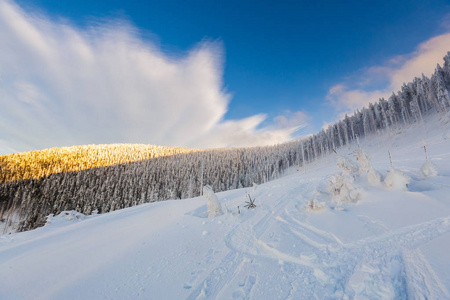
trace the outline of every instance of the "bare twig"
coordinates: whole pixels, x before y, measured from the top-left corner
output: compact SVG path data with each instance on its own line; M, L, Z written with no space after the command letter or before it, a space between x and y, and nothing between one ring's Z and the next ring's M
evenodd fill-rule
M393 164L391 156L390 151L388 151L389 155L390 162L391 168L393 168Z
M252 209L256 207L256 204L255 206L254 201L257 199L252 199L250 195L248 194L247 193L249 200L249 201L244 202L248 204L243 206L247 208L249 209Z
M423 146L425 153L426 157L426 161L430 160L428 158L427 152L426 145Z

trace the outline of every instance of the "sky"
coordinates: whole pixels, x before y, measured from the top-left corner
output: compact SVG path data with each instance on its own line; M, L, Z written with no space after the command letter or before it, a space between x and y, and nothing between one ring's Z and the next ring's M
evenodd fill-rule
M316 1L110 1L0 0L0 154L83 144L134 143L205 148L270 145L312 134L369 103L388 96L416 76L430 75L450 48L450 5L444 1Z

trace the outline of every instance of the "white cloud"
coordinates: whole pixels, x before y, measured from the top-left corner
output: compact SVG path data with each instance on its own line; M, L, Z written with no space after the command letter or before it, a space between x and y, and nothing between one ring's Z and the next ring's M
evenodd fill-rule
M299 111L295 112L287 111L282 115L276 116L274 119L274 124L275 122L277 128L301 128L306 127L308 123L310 118L309 117L305 112Z
M240 120L225 121L219 124L212 130L201 140L195 142L202 147L208 147L208 144L218 145L218 147L227 147L258 146L271 145L281 143L290 140L295 132L299 129L298 126L281 128L271 127L260 129L256 128L266 119L266 115L260 114Z
M380 66L374 66L366 70L359 74L357 79L353 78L353 82L346 84L341 83L334 86L328 92L327 99L341 114L353 112L356 109L367 105L371 102L375 102L382 97L387 98L394 92L398 91L404 83L412 81L416 77L421 77L422 73L429 77L433 73L438 63L442 65L443 58L450 49L450 33L446 33L432 38L420 44L414 52L409 54L394 57L387 61L386 65ZM378 83L382 81L382 88L374 89L369 87L375 82Z
M289 111L285 111L283 115L279 115L274 118L272 124L261 129L257 128L268 118L265 114L261 114L253 116L240 120L225 121L219 124L205 137L203 141L195 142L202 147L207 147L209 142L222 147L261 146L271 145L285 142L293 138L293 135L299 130L307 126L310 117L305 113L301 111L293 112Z
M24 11L13 2L0 0L0 142L0 153L8 153L12 148L20 151L66 145L100 143L125 142L198 147L246 146L282 142L289 140L296 128L289 122L281 122L283 126L261 128L265 115L252 116L241 120L223 121L231 97L223 88L222 76L223 66L221 46L217 43L203 42L183 57L171 57L163 53L153 44L141 38L134 27L120 22L97 25L82 30L64 21L54 21L42 15L33 15Z
M346 85L340 84L332 87L329 91L327 98L339 111L343 111L347 113L351 112L368 104L376 101L380 98L388 95L386 91L384 90L366 91L362 89L349 89Z

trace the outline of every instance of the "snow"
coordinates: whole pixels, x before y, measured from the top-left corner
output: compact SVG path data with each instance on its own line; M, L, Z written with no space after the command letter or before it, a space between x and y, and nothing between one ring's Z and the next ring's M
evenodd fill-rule
M209 218L205 197L151 203L105 214L86 216L73 212L64 212L58 216L50 216L46 226L30 231L0 237L0 299L355 299L450 299L450 140L443 137L443 124L432 124L402 129L402 134L387 132L359 142L368 158L366 162L386 178L391 168L388 155L390 150L396 170L410 178L408 189L392 189L382 184L373 186L360 169L354 170L358 147L339 148L345 172L337 167L337 157L331 156L307 165L307 172L291 170L282 178L260 185L256 188L241 189L215 194L225 210L222 215ZM360 192L358 201L337 201L328 190L329 182L336 173L351 183L352 189ZM420 139L425 137L430 155L428 160L439 165L439 174L433 177L424 177L421 172L423 153ZM257 208L243 208L250 192Z

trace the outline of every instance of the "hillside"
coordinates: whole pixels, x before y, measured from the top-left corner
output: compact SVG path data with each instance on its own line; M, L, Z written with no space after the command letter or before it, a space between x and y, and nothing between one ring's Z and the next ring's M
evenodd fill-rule
M226 214L213 218L207 218L206 200L202 197L145 204L105 214L86 216L71 211L49 219L46 226L26 232L0 237L0 298L5 299L212 299L406 299L450 299L450 233L450 140L447 134L449 126L436 116L424 124L414 124L405 129L377 135L361 141L361 148L369 155L371 165L386 179L390 167L388 150L395 168L411 178L407 190L388 188L382 183L377 184L358 172L352 174L354 180L351 184L361 197L354 203L349 203L343 198L333 196L328 186L335 173L346 175L337 167L337 156L327 156L301 168L292 167L280 178L252 188L228 191L216 194ZM424 143L427 147L428 159L438 167L438 176L425 178L420 170L425 161ZM357 143L339 149L338 154L356 163ZM248 210L242 207L247 199L246 191L255 199L256 209ZM310 212L308 203L315 198L324 207Z
M210 185L216 191L223 191L260 184L277 178L292 166L300 167L331 155L335 151L366 138L398 132L415 124L427 124L430 118L438 116L445 122L448 118L450 107L450 51L444 58L444 66L438 65L430 78L423 76L403 85L400 91L391 95L388 100L382 98L335 123L313 135L297 141L266 147L219 149L204 151L193 151L186 149L169 149L171 155L102 167L94 167L93 162L103 161L103 156L92 147L92 155L75 153L68 161L57 159L59 154L50 152L41 160L39 155L30 154L21 159L19 155L10 165L2 164L0 174L21 175L28 174L33 171L38 177L54 170L61 173L51 174L40 178L6 182L0 185L0 229L3 234L32 229L41 226L45 223L45 217L51 213L57 214L65 210L75 210L88 215L95 211L103 213L144 203L172 199L184 199L199 195L203 185ZM105 149L113 149L110 161L117 161L117 158L139 157L142 152L131 147L114 145ZM59 172L63 169L72 165L90 165L89 169L70 172ZM156 155L168 152L163 148L155 148L160 150ZM144 156L149 154L144 145ZM88 163L84 163L84 157L88 157ZM187 152L176 154L176 151Z
M105 145L91 145L67 147L56 148L5 155L0 155L0 184L12 181L17 181L27 179L37 179L54 174L65 172L72 172L101 167L134 162L183 153L193 152L199 150L177 147L170 147L136 144L109 144Z

